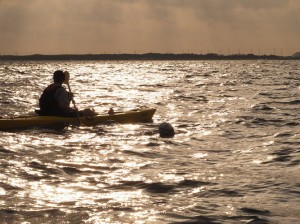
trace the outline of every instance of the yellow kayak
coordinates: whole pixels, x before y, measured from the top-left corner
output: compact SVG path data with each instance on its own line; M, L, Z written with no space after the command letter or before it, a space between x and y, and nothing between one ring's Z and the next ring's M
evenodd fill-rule
M78 121L78 117L72 118L68 117L50 116L28 116L5 118L0 118L0 130L25 129L35 127L52 127L72 125L79 125L79 121L80 119L80 125L85 126L94 126L109 121L113 121L119 123L132 123L147 122L151 122L156 109L150 108L141 109L133 110L125 112L117 112L113 114L99 114L95 116L91 117L82 117L81 116Z

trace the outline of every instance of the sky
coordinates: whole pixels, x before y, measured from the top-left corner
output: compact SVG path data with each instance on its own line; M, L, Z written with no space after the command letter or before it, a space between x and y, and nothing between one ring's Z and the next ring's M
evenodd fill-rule
M300 0L0 0L0 55L7 54L82 54L91 53L95 54L108 53L200 53L204 54L208 53L229 54L242 53L288 55L300 51Z

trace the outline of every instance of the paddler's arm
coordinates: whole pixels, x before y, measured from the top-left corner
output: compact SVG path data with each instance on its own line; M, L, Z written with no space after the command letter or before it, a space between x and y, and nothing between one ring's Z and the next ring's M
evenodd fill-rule
M78 110L70 107L70 103L71 101L69 93L63 88L60 88L56 91L55 96L55 97L58 102L60 108L66 113L70 113L77 112Z

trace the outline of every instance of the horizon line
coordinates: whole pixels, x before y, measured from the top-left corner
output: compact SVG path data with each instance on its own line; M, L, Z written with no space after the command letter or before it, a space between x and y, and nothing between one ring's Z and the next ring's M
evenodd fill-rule
M90 53L92 52L84 53L34 53L20 53L22 54L16 53L0 53L0 56L27 56L40 55L45 56L72 55L145 55L149 54L170 55L216 55L223 56L242 55L246 55L265 56L276 56L285 57L292 56L296 54L300 54L300 51L296 52L291 55L287 55L277 54L276 52L272 53L262 53L256 54L252 52L248 53L243 53L239 52L235 53L229 53L229 52L226 54L213 52L201 53L185 52L179 53L167 52L165 53L155 52L149 51L151 52L137 53L120 53L122 52L114 53L105 53L107 52L99 53Z
M288 56L282 56L273 54L265 55L256 55L252 53L244 54L239 53L237 54L228 54L228 55L213 53L202 54L188 53L154 53L150 52L148 53L140 53L142 54L134 53L107 53L97 54L93 53L79 54L74 53L58 54L41 54L19 55L12 55L14 54L2 55L0 53L0 60L213 60L232 59L230 60L239 59L270 59L274 60L287 59L300 59L300 52L297 52L292 55Z

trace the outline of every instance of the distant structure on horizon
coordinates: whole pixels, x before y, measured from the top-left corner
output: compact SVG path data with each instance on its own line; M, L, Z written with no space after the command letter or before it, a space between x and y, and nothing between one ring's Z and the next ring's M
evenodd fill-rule
M300 58L300 52L297 52L292 55L292 56L298 58Z

